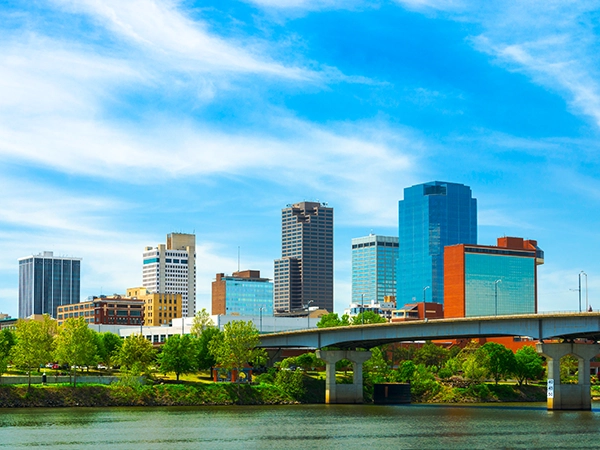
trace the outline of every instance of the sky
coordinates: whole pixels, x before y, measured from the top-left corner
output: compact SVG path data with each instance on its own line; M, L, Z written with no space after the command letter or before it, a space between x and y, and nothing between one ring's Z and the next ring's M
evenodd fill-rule
M273 260L281 256L281 209L290 203L319 200L334 208L335 310L340 313L349 305L351 289L351 239L372 233L397 236L397 208L405 187L437 179L469 185L478 201L479 244L492 245L504 235L535 239L545 252L545 264L538 269L539 311L577 310L579 272L587 273L589 303L600 309L600 233L600 1L357 0L225 0L213 1L137 0L18 0L0 4L0 312L18 316L18 258L46 251L82 258L81 296L124 293L126 288L141 285L143 248L163 243L171 231L197 234L197 307L210 309L210 290L216 273L232 273L239 268L259 270L263 276L273 277Z

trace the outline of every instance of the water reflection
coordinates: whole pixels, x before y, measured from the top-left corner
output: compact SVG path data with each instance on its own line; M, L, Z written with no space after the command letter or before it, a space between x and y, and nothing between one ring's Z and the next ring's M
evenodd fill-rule
M257 407L147 408L105 408L25 409L3 410L0 416L0 448L86 448L103 445L113 449L213 448L228 449L369 449L390 448L423 449L434 448L455 449L504 448L596 448L600 438L600 411L584 412L548 412L542 403L506 406L487 405L465 406L413 405L408 406L346 405L324 405Z

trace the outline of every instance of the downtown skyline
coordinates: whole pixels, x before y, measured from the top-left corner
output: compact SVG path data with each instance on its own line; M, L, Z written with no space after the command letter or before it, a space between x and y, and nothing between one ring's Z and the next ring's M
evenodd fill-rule
M81 296L119 293L142 284L142 252L172 232L196 233L197 269L197 309L210 308L210 288L216 273L237 271L239 246L242 269L260 270L263 277L273 278L273 261L281 254L280 211L287 203L325 201L335 210L334 245L335 312L341 312L351 302L351 239L370 234L398 236L398 203L406 186L437 180L469 185L478 201L478 243L492 246L501 235L537 240L547 257L538 273L539 310L577 310L578 272L588 273L590 303L596 309L595 295L600 287L600 264L597 260L600 189L600 98L597 17L600 2L484 5L466 1L406 0L402 1L268 0L213 2L56 0L43 3L19 1L0 7L0 178L1 185L0 236L0 311L17 316L18 258L50 250L57 256L81 257Z

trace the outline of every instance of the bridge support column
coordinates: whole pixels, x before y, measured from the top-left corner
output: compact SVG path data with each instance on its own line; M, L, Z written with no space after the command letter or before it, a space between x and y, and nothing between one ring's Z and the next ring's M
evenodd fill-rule
M326 382L325 403L329 404L342 403L363 403L363 390L362 367L363 363L371 357L371 351L355 351L345 350L341 351L317 350L316 356L326 362ZM335 367L336 363L345 358L353 363L353 384L336 384L336 371Z
M600 344L585 344L563 343L558 344L548 343L536 343L537 352L544 355L547 359L548 379L548 393L547 400L548 410L591 410L590 369L590 360L600 353ZM560 362L561 358L568 355L574 355L578 360L578 384L561 384L560 379Z

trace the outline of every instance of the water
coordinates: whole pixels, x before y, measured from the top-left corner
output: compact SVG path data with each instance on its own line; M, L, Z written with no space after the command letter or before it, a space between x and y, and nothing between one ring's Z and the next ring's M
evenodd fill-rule
M600 408L587 412L548 412L543 404L504 406L448 406L430 405L384 406L321 405L291 406L169 408L102 408L26 409L0 410L0 449L40 448L57 449L101 448L106 449L287 449L426 449L544 449L557 448L564 449L597 448L600 444Z

